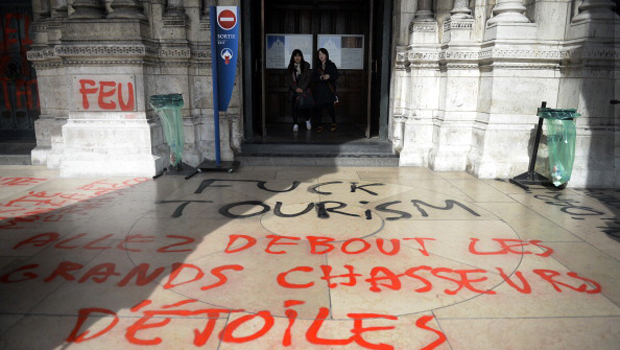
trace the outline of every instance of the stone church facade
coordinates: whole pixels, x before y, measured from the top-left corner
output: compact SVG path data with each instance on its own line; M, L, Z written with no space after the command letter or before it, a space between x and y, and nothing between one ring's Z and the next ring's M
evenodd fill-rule
M612 0L393 0L388 120L388 138L402 166L423 166L438 171L466 171L480 178L509 178L527 170L535 135L536 110L544 100L549 108L574 108L578 110L575 166L569 186L620 186L620 110L609 101L620 98L620 48L618 42L620 20ZM32 152L32 163L60 169L62 176L116 175L125 176L154 176L166 166L168 150L157 115L148 104L149 95L183 93L185 103L182 111L185 136L184 162L195 166L205 159L214 159L213 114L212 104L209 5L241 6L241 0L32 0L34 20L31 24L34 41L27 56L37 72L41 114L35 125L37 145ZM230 161L243 149L243 82L240 56L236 87L228 110L220 116L221 159ZM539 158L543 169L544 146Z

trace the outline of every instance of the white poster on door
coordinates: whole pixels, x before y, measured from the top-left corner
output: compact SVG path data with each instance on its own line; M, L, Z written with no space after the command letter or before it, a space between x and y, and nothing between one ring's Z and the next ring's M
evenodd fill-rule
M324 48L329 51L330 60L336 65L338 69L343 69L360 70L364 69L364 35L351 35L340 34L336 35L318 35L317 40L318 48Z
M266 52L266 69L287 69L289 64L291 55L294 50L298 49L302 51L305 61L309 63L312 68L313 58L313 48L312 35L298 34L266 34L266 41L267 45Z

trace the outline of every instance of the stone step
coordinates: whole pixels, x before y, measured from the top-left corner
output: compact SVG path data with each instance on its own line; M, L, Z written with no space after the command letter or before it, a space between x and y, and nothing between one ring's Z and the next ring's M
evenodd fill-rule
M32 165L30 151L36 146L36 142L32 141L0 141L0 165Z
M32 164L30 155L8 155L0 154L0 165L30 165Z
M333 166L366 166L389 167L399 167L399 158L395 156L391 157L374 157L362 156L358 157L352 156L338 156L334 157L324 156L305 157L295 156L252 156L239 155L234 158L239 162L241 166L324 166L328 167Z
M368 156L387 156L394 155L391 144L386 142L349 142L351 143L333 144L304 144L282 143L244 143L242 146L242 153L249 155L262 155L266 154L277 155L328 155L333 156L342 155L347 156L351 155Z
M287 166L398 166L399 158L392 150L392 146L389 142L371 141L356 141L339 144L327 143L320 143L308 144L279 142L261 143L243 143L242 152L236 156L234 160L239 161L241 165L264 165Z

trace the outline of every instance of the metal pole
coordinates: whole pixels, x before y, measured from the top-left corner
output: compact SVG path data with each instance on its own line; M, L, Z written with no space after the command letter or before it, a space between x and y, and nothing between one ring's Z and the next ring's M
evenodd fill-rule
M217 63L216 40L217 13L215 6L211 6L210 9L211 42L212 69L213 91L214 124L215 148L216 167L221 164L220 153L220 142L219 119L219 104L217 74Z
M533 177L535 165L537 157L537 154L542 134L543 118L539 116L539 119L537 129L535 142L528 170L529 177ZM547 104L545 100L542 103L541 109L546 107Z

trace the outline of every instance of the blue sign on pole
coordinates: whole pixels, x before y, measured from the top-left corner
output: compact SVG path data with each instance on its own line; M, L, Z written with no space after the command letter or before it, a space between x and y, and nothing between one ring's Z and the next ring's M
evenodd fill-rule
M224 111L228 108L235 82L238 55L239 29L239 24L238 7L234 6L216 6L216 25L212 25L215 29L216 36L215 41L215 53L217 57L218 89L219 104L218 104L219 110Z
M226 111L229 105L234 87L234 83L236 75L236 64L238 55L239 27L239 14L238 7L234 6L218 6L210 8L211 39L213 86L214 124L216 165L221 164L220 155L219 110Z

